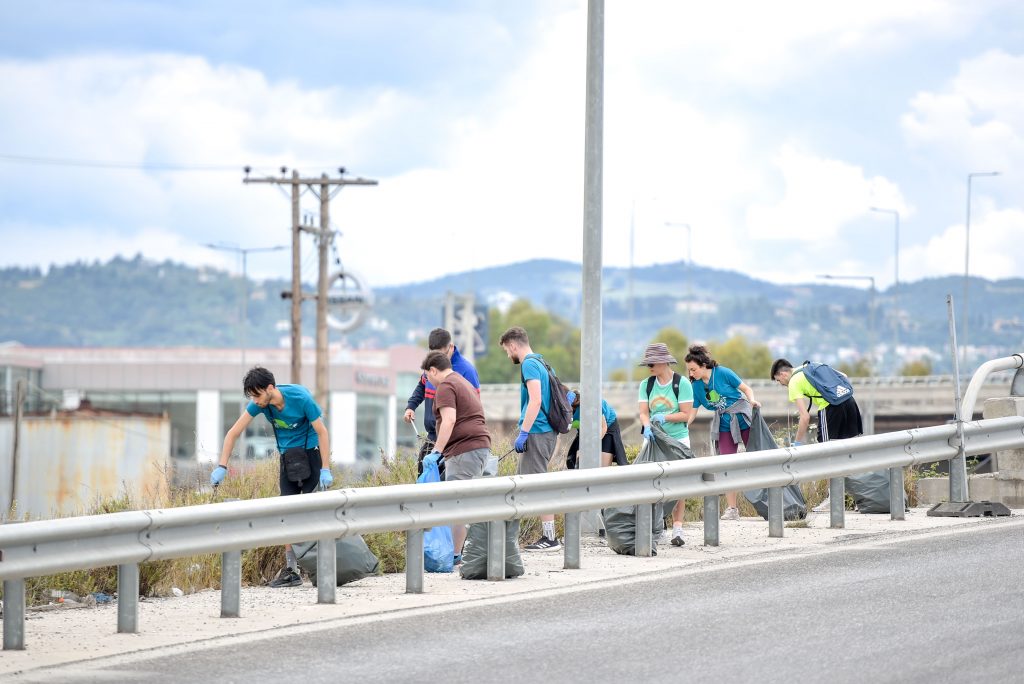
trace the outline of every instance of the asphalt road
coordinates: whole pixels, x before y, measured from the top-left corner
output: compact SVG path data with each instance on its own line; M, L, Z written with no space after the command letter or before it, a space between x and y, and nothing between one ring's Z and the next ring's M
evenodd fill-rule
M1006 525L937 536L843 543L828 553L771 560L645 581L361 623L261 638L103 666L67 667L33 674L32 681L263 682L416 682L450 684L461 682L622 682L626 681L835 682L1020 682L1024 672L1024 526Z

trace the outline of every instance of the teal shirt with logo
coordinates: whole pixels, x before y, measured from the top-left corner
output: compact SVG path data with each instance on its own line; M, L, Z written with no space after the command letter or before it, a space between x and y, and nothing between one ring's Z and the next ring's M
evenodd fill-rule
M649 415L678 413L680 405L693 404L693 390L689 381L684 377L680 379L679 390L679 397L677 402L671 380L663 386L655 379L649 399L646 391L648 380L644 379L640 382L638 395L639 403L648 403ZM668 435L678 440L688 438L688 428L685 422L673 422L665 421L662 426Z
M277 386L284 399L284 407L280 411L271 404L262 409L254 402L249 402L246 410L253 417L261 413L270 421L274 428L280 452L295 447L313 448L318 446L318 436L310 424L322 416L322 411L313 398L309 390L300 385L285 384Z

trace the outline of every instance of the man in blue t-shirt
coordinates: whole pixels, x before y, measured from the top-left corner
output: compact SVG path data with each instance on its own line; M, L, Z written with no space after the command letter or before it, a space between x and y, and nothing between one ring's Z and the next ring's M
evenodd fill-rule
M517 474L531 474L546 473L557 442L557 435L549 424L547 417L550 400L550 381L542 356L533 352L527 333L523 328L515 326L502 333L499 343L513 363L521 365L521 414L519 422L520 431L514 445L515 450L521 455ZM531 551L553 551L562 547L555 533L554 515L549 514L541 516L543 530L541 538L524 548Z
M246 375L243 381L244 395L251 400L234 425L228 430L217 466L211 474L211 484L218 487L228 474L227 465L238 438L243 434L254 417L262 413L272 425L281 459L279 478L281 496L312 492L318 486L328 488L334 483L330 467L330 449L328 432L322 418L322 413L308 389L300 385L277 385L273 374L265 368L255 366ZM295 555L290 545L286 545L286 565L275 579L268 584L272 587L302 586ZM289 478L285 465L286 457L308 462L309 476L295 482Z

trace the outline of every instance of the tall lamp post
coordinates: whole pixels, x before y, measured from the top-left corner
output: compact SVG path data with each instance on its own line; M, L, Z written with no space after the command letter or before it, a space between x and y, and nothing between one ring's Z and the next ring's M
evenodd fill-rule
M247 304L248 298L247 257L250 252L267 252L285 250L286 246L261 247L253 248L244 248L227 245L220 245L208 243L203 245L212 249L232 252L240 254L242 258L242 274L243 286L242 307L240 331L240 343L243 372L245 369L246 359L248 316Z
M965 251L964 294L962 306L962 321L961 326L962 334L963 364L966 369L967 363L968 335L969 321L968 316L969 296L969 253L972 179L976 177L997 176L1001 173L993 170L992 172L975 172L967 174L967 187L965 233Z
M894 247L894 275L893 298L893 358L896 359L897 366L895 370L898 372L898 359L896 355L898 354L899 334L899 315L898 300L899 278L899 245L900 223L900 215L898 210L874 207L870 207L870 210L874 212L890 214L894 217L895 238Z
M682 227L686 229L687 233L687 252L686 275L687 297L686 309L687 313L687 325L686 336L692 342L693 338L692 321L692 307L693 305L692 296L692 229L690 223L669 222L665 222L665 226L670 227Z
M875 344L875 320L876 286L874 277L865 275L842 275L822 274L817 277L830 280L865 281L870 283L869 296L869 318L868 322L869 338L868 371L869 377L874 376L875 372L874 360L873 360ZM865 434L874 434L875 406L875 395L877 387L872 386L868 399L868 419L865 428Z

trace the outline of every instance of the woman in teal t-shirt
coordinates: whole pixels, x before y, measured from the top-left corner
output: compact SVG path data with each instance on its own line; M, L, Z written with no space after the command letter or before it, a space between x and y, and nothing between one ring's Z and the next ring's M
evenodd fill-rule
M692 388L686 378L680 378L677 385L674 371L670 366L678 363L664 343L653 343L647 346L643 359L639 365L649 367L650 378L641 381L639 387L639 411L645 440L652 438L651 423L659 423L668 435L676 439L686 447L690 446L688 426L693 410L693 397ZM671 535L671 543L676 546L683 546L682 526L686 502L681 498L673 509L673 529Z
M713 447L719 455L736 454L741 440L744 445L748 442L752 408L759 407L752 390L734 371L717 363L703 345L692 345L685 359L688 373L692 382L694 401L693 419L701 406L714 412L711 424L711 439ZM739 520L736 491L726 493L727 507L722 520Z

